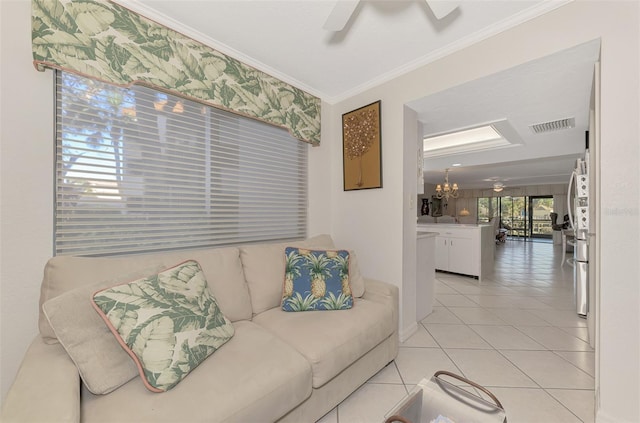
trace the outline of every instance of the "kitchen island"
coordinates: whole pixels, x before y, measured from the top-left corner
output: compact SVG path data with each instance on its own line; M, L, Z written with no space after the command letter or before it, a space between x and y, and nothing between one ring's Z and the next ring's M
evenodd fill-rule
M448 224L442 223L426 224L418 223L417 232L433 232L437 233L435 240L435 268L439 271L455 273L474 277L480 281L494 272L495 240L494 227L490 224Z

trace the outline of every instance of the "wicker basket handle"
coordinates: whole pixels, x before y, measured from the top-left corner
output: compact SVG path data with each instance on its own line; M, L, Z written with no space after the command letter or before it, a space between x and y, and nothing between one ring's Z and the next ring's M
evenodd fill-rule
M441 375L445 375L451 377L460 381L468 384L482 391L483 392L494 401L495 405L497 405L500 409L504 410L504 408L496 396L492 393L486 388L470 380L456 374L446 371L437 371L433 376L437 378Z
M397 415L394 415L389 417L385 420L385 423L393 423L397 422L404 423L413 423L401 416Z

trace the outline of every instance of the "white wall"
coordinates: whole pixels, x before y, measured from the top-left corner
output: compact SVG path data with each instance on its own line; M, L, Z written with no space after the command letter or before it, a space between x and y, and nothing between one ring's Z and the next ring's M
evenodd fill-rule
M640 396L640 298L638 286L640 247L639 205L640 176L637 164L639 156L639 48L640 3L632 1L575 1L540 17L337 104L332 113L334 122L339 122L341 114L376 100L382 100L382 132L384 189L365 192L337 193L342 188L339 173L334 177L333 222L335 237L350 243L357 251L365 273L402 286L416 281L403 281L402 256L415 256L415 239L403 235L410 222L404 222L407 198L416 188L402 182L405 166L414 166L414 161L404 154L402 142L414 142L410 137L403 141L404 103L598 38L602 41L601 185L621 188L613 191L603 190L598 211L601 215L600 241L602 245L600 261L601 279L601 333L599 349L599 422L640 422L639 400ZM333 127L330 141L340 143L338 128ZM337 150L331 159L342 162ZM371 214L360 218L363 209Z
M403 197L402 201L403 209L402 215L403 225L403 240L405 244L409 244L409 248L403 247L408 252L402 255L403 260L402 273L402 282L400 316L400 340L404 341L418 329L416 320L417 272L417 256L416 219L415 214L417 199L417 179L416 175L418 167L416 149L421 132L419 130L420 125L417 120L417 113L406 106L404 112L403 134L404 140L403 151L403 159L405 163L414 163L404 167L403 178ZM411 251L416 252L411 255Z
M45 262L52 255L53 213L53 72L39 73L33 68L31 53L30 18L31 10L29 1L1 1L0 94L1 119L0 130L0 202L1 223L0 252L0 349L1 353L0 370L0 385L3 399L12 382L24 352L37 332L37 322L39 287Z

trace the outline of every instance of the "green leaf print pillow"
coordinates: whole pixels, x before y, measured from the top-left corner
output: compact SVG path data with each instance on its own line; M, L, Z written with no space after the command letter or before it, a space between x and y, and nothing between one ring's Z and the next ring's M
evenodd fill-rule
M221 312L214 298L210 293L202 270L196 261L190 260L151 276L96 292L92 298L92 303L118 341L134 360L145 385L151 392L164 392L174 387L204 360L232 337L234 333L233 325Z
M353 305L353 298L349 278L349 252L345 250L312 250L300 248L288 247L284 250L286 262L282 304L282 310L291 312L318 310L331 310L350 309Z

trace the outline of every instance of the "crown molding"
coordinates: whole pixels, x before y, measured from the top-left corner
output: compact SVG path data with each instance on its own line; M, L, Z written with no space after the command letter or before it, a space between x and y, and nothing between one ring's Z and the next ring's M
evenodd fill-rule
M323 97L328 104L335 104L399 77L417 69L484 40L552 11L576 0L548 0L533 6L492 25L425 55L378 77L372 79L337 96L329 97Z
M255 68L311 94L332 105L338 103L417 69L470 46L563 6L576 0L547 0L530 7L510 17L445 46L382 75L335 96L330 95L314 88L237 50L206 35L194 29L135 0L110 0L158 23L174 30Z
M309 86L294 78L281 72L247 55L196 30L136 0L110 0L136 13L171 29L241 62L302 90L323 100L327 95L314 88Z

